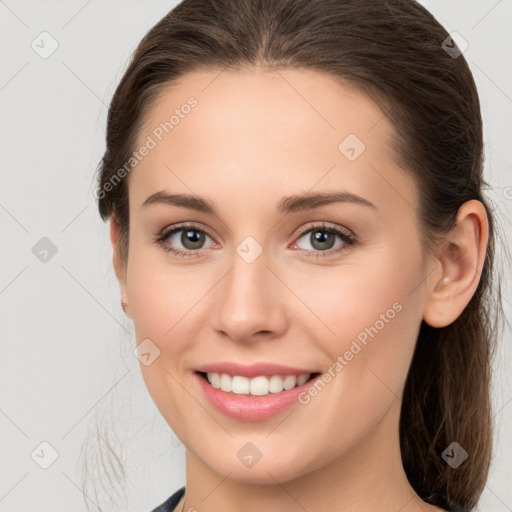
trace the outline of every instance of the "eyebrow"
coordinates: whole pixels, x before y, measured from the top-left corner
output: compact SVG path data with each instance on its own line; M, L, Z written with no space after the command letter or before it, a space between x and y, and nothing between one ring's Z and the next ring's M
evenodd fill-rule
M325 192L321 193L312 193L300 194L282 198L278 204L276 211L280 214L286 214L296 212L309 210L333 203L351 203L377 209L375 205L366 199L350 192ZM146 208L153 205L162 204L170 205L185 208L219 216L218 211L214 203L208 200L194 195L184 194L170 194L162 190L151 195L144 201L141 208Z

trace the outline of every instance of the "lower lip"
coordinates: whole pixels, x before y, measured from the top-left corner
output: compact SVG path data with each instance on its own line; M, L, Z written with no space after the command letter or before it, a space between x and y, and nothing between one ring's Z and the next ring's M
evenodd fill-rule
M194 376L199 380L199 384L203 390L209 402L219 411L227 416L241 420L248 421L260 421L275 416L297 402L299 395L311 386L315 381L321 377L321 374L301 385L289 390L284 390L278 393L269 393L268 395L258 396L240 394L236 394L229 392L225 392L212 386L196 371Z

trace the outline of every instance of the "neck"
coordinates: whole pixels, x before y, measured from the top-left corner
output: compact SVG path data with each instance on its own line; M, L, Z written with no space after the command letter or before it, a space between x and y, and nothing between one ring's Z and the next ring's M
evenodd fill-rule
M409 483L403 468L399 447L398 424L400 403L397 399L384 418L372 431L344 453L325 464L323 460L316 460L318 468L306 467L295 477L287 480L272 478L272 465L267 466L265 481L245 482L235 480L228 475L222 475L214 471L187 449L186 456L186 490L183 507L179 506L178 510L196 509L211 512L234 512L242 510L246 512L280 512L284 510L295 512L328 510L338 512L359 512L363 510L378 510L382 512L419 512L439 510L421 500ZM264 456L258 463L265 461Z

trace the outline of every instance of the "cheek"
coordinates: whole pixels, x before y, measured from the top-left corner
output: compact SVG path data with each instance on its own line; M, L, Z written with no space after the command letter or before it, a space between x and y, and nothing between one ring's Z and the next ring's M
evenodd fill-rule
M392 323L403 328L403 322L408 315L402 313L406 310L412 314L414 309L420 308L417 295L414 291L422 281L422 275L418 255L410 253L402 255L383 247L336 269L327 268L311 273L296 286L297 293L304 301L311 313L304 318L309 318L311 323L315 321L325 327L326 339L345 339L355 337L361 332L377 323L377 328L383 331L383 324L389 332L388 326Z
M374 393L376 387L388 387L399 395L406 377L421 322L421 298L419 294L422 274L420 254L413 251L399 253L395 250L381 248L378 255L374 253L364 262L360 262L330 275L328 279L311 279L303 281L302 288L297 294L302 297L307 297L307 306L318 315L306 315L309 326L318 326L316 337L333 363L339 360L343 368L338 365L338 372L352 395L367 399ZM383 389L384 394L390 392Z
M200 322L194 322L194 315L199 311L200 299L205 293L205 288L198 285L198 280L184 271L185 267L167 265L164 257L154 257L155 249L148 251L134 249L130 255L127 277L127 292L134 325L136 345L144 340L151 339L151 348L158 356L148 365L140 364L141 372L147 388L157 408L170 425L176 426L176 411L183 410L183 401L188 399L179 383L182 378L182 369L187 366L186 359L187 349L197 337L194 330Z
M127 292L137 336L137 341L140 342L141 337L154 338L156 343L160 340L180 339L175 334L187 325L190 329L190 323L196 307L200 307L200 302L214 282L207 270L201 270L197 267L177 264L171 264L167 261L165 252L161 249L154 247L150 249L134 249L130 256L127 277Z

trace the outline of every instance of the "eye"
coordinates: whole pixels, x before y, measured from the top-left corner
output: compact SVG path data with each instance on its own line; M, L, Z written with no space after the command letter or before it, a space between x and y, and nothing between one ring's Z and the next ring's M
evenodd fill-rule
M294 243L293 247L298 247L304 251L308 256L319 257L327 256L346 250L356 243L356 238L350 232L323 223L319 225L308 225L301 230L299 240L303 238L309 243L313 249L300 247L298 241ZM196 224L181 224L164 229L155 241L166 251L182 257L191 257L200 256L205 248L204 246L206 239L212 240L212 238L205 229ZM342 242L335 246L336 240L336 237ZM305 237L309 234L308 238Z
M352 245L356 243L355 237L348 232L325 224L320 225L305 227L306 231L302 230L300 234L300 239L304 238L309 244L311 248L300 247L297 241L294 245L306 251L307 255L311 255L315 257L323 257L324 255L329 255L346 250ZM336 238L342 241L335 247ZM305 235L309 235L307 238Z
M163 249L174 254L186 257L199 255L207 238L211 239L207 232L196 224L183 224L175 226L171 229L165 229L155 241L161 245ZM183 249L180 248L180 243Z

